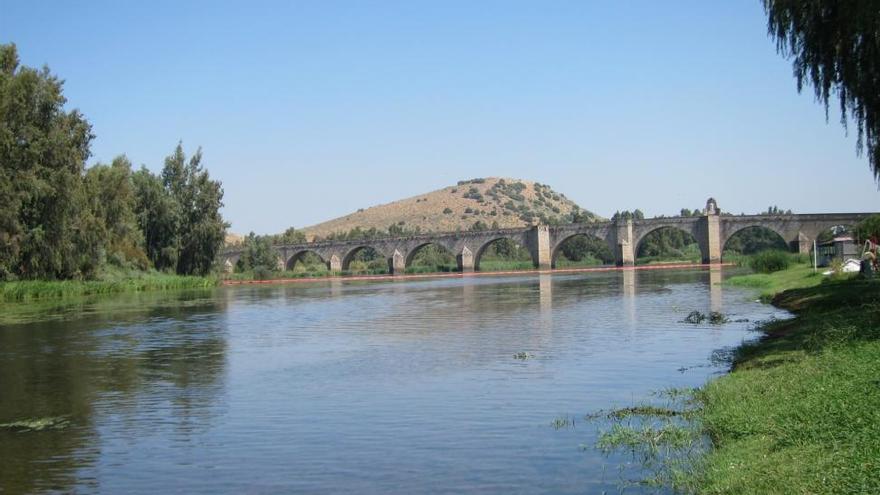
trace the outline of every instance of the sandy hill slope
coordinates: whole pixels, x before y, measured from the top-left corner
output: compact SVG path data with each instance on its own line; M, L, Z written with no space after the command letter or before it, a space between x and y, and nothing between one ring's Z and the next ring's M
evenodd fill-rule
M600 220L598 216L581 208L563 195L542 184L524 180L505 178L479 178L460 182L456 185L382 205L359 210L351 214L302 229L308 239L323 238L335 233L346 232L356 227L386 231L393 225L412 231L418 228L421 232L467 230L479 221L489 228L496 224L501 228L521 227L538 223L565 222L570 221L574 212L579 212L583 219Z

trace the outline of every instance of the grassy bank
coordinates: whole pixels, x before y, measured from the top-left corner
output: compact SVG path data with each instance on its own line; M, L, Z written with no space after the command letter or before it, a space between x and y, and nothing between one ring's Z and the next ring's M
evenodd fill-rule
M821 494L828 493L880 493L880 280L816 276L808 266L796 264L772 274L753 274L730 278L727 285L759 289L765 300L794 313L793 319L766 322L758 328L764 335L733 350L731 372L706 384L702 389L687 392L678 403L649 401L645 406L620 410L599 416L611 422L611 429L601 433L598 447L607 450L623 450L640 454L642 466L650 475L641 482L670 486L681 492L708 494L773 493Z
M795 264L784 270L768 274L764 273L755 273L733 277L727 280L725 285L754 289L758 290L762 301L770 302L777 293L790 289L811 287L819 284L826 278L819 273L814 271L809 264Z
M765 324L765 337L736 349L733 372L706 385L696 396L703 405L699 420L715 446L704 458L692 484L701 493L880 493L880 281L846 280L812 283L816 277L805 276L803 270L791 269L769 276L766 290L796 287L777 294L772 300L773 304L794 312L795 319Z
M114 272L102 274L98 280L33 281L20 281L0 283L0 302L23 302L76 297L93 295L164 290L204 288L216 286L219 281L213 277L182 276L157 272Z

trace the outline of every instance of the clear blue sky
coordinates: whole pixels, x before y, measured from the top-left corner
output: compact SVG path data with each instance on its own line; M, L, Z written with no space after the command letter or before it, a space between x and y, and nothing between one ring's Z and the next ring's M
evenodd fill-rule
M797 94L790 63L779 56L767 34L760 1L693 2L418 2L44 2L0 0L0 42L16 42L24 65L49 67L64 80L70 107L82 110L94 126L93 163L125 152L134 163L158 170L179 139L189 151L201 145L211 174L225 183L225 214L235 232L269 233L312 224L362 208L433 190L472 176L507 176L546 182L588 209L609 217L615 210L641 208L650 216L701 206L711 194L725 211L754 213L772 204L802 212L877 211L880 197L865 159L855 156L855 136L844 132L833 108L829 124L811 93Z

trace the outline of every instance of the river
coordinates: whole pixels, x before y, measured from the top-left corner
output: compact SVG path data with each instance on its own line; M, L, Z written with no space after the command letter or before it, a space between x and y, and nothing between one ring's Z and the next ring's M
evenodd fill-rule
M93 493L583 493L651 492L650 488L620 485L635 468L626 454L605 455L593 448L599 427L583 417L596 410L633 405L660 388L698 386L727 368L717 353L756 335L749 330L755 321L781 315L772 307L755 303L753 293L718 285L726 274L702 269L474 277L375 282L324 281L304 284L222 288L210 291L118 296L70 304L8 308L0 327L0 425L0 493L62 492ZM738 322L692 325L681 321L692 310L721 311ZM560 429L551 424L560 417L573 422Z

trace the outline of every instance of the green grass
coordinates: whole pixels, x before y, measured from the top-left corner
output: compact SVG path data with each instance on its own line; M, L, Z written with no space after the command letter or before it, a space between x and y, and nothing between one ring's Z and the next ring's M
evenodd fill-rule
M701 257L699 254L694 256L646 256L638 257L635 261L635 265L666 264L681 264L688 263L697 264L701 263Z
M758 273L736 276L726 280L725 284L730 286L756 289L760 290L760 296L766 303L777 293L787 289L811 287L819 284L827 278L814 271L809 264L795 264L786 269L770 274Z
M480 260L479 271L486 272L501 271L535 270L534 264L530 261L491 260Z
M182 276L157 272L123 271L109 271L101 274L98 280L32 281L17 281L0 283L0 302L23 302L56 299L94 295L179 289L189 289L215 287L219 281L213 277Z
M769 321L761 326L764 337L740 345L732 354L732 371L697 390L664 392L671 404L645 404L592 415L593 419L611 421L611 428L601 432L597 445L602 450L624 450L636 455L643 472L652 476L635 481L644 484L659 484L684 493L717 494L836 494L880 494L880 281L816 276L803 264L768 275L749 275L732 279L734 285L761 288L774 304L796 314L793 319Z
M433 265L435 266L417 265L411 266L406 268L405 273L408 274L440 273L450 273L459 271L457 264L449 264L445 265Z
M605 265L602 260L599 259L590 255L585 256L582 260L576 261L569 260L564 256L560 255L556 260L555 267L560 269L569 268L592 267L596 267ZM613 262L609 263L613 265Z
M805 266L771 274L764 282L764 290L800 287L777 294L772 303L797 313L795 319L768 323L763 328L767 335L758 341L745 344L735 351L733 372L706 385L696 396L702 405L700 420L713 445L687 483L693 492L715 494L752 493L880 493L880 281L843 280L815 283Z
M766 250L753 255L748 259L749 266L754 272L761 273L772 273L789 268L794 260L791 254L785 251L775 250Z
M301 278L311 278L337 276L342 272L332 272L327 270L321 271L304 271L298 270L294 271L288 270L275 270L273 271L265 271L257 273L252 271L237 272L223 275L223 279L228 280L238 280L242 281L261 280L272 280Z

